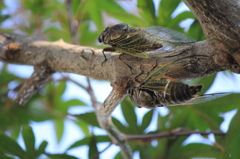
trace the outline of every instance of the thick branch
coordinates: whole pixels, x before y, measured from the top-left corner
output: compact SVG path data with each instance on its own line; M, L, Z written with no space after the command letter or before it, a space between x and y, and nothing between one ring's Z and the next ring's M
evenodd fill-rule
M216 53L219 49L227 54L230 54L237 63L240 64L240 28L239 24L240 18L240 7L237 1L231 0L203 0L199 1L193 0L183 0L186 4L191 10L193 12L200 23L207 38L210 44L215 47Z
M34 71L30 78L26 81L19 91L15 99L20 105L22 105L26 104L26 103L40 88L47 80L49 76L53 73L51 69L50 69L43 63L34 67Z
M126 86L121 85L119 86L113 87L113 89L107 98L104 103L101 107L97 108L96 113L97 113L98 121L102 128L106 130L108 134L115 144L119 145L121 149L121 152L125 159L132 159L132 153L130 148L126 141L125 137L113 124L110 116L113 111L126 95Z
M180 79L186 79L202 77L219 71L231 68L233 64L229 63L219 65L219 64L215 62L218 56L215 56L215 50L206 41L194 43L165 52L160 52L154 55L149 59L141 59L129 56L123 56L121 61L118 57L119 54L107 54L108 61L104 63L103 68L101 64L104 60L101 50L97 50L87 47L82 47L75 45L68 44L60 40L56 42L38 41L34 39L19 35L3 33L0 36L0 60L4 62L11 63L29 65L37 65L45 62L53 71L62 72L75 73L98 79L107 80L116 83L121 79L126 77L132 79L138 75L141 71L140 66L144 65L147 74L157 63L159 67L170 62L177 60L179 61L172 65L173 70L169 72L173 78ZM132 70L125 64L126 62L132 69Z

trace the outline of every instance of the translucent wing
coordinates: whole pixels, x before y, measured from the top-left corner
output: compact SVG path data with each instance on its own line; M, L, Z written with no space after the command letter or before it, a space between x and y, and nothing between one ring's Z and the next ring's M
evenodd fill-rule
M163 44L163 48L162 46L161 50L168 50L176 47L177 46L189 43L192 43L196 41L196 40L182 33L172 30L171 29L159 26L150 26L152 27L148 27L141 29L148 32L151 38L155 38L155 39Z
M175 31L171 29L159 26L150 26L152 27L148 27L141 29L146 31L151 34L150 35L155 37L155 38L160 40L165 41L172 43L178 43L183 44L195 42L196 40L182 33Z
M180 104L181 105L190 105L202 103L209 101L225 96L232 94L233 93L217 93L215 94L209 94L201 95L191 99L190 100Z

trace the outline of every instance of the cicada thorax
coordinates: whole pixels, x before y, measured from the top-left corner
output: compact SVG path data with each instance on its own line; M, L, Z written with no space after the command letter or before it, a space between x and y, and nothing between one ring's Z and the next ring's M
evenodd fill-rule
M139 107L154 108L158 107L163 106L175 105L183 103L193 98L197 93L201 91L202 87L202 85L192 86L179 82L168 79L162 78L161 79L154 81L150 81L139 86L133 87L131 87L128 91L129 96L133 103Z

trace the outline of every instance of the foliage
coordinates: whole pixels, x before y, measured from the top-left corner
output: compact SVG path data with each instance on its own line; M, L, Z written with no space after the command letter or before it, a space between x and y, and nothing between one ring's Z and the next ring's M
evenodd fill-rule
M23 107L13 102L13 96L25 80L24 79L8 71L8 64L4 64L1 69L0 80L0 158L3 159L19 158L24 159L30 159L44 157L55 159L67 158L72 159L79 157L68 155L68 151L76 148L81 149L81 146L87 145L89 158L95 156L99 151L99 143L110 142L109 138L106 134L100 135L92 129L101 129L97 121L95 113L91 111L79 114L70 114L69 109L74 106L84 107L88 106L84 102L78 99L63 100L63 95L68 86L66 77L59 80L53 79L47 84ZM0 14L1 30L9 32L19 32L51 41L57 40L61 38L70 43L76 38L78 44L98 47L96 44L96 39L105 26L117 21L127 23L133 26L143 27L146 26L159 25L182 32L184 31L178 24L190 18L194 20L189 29L187 34L198 40L204 40L204 35L198 22L190 11L185 11L180 13L174 17L172 15L182 1L178 0L162 0L158 5L152 0L138 0L136 3L132 1L124 1L111 0L103 1L87 0L71 1L72 18L75 35L73 36L69 27L69 18L66 3L60 1L34 0L19 0L19 6L17 5L14 11L9 12L7 8L6 3L0 2L0 9L2 14ZM214 135L216 142L212 141L212 144L195 143L185 143L188 136L165 138L153 141L149 140L140 141L131 141L130 146L134 152L139 152L139 158L167 158L171 159L184 158L224 158L240 156L238 149L240 141L240 129L238 125L240 115L238 94L233 94L205 103L199 104L195 106L180 106L167 108L167 114L163 116L160 112L162 108L147 111L141 118L136 112L137 107L132 104L129 99L125 99L121 105L121 112L125 121L113 117L113 122L122 133L129 134L151 134L171 132L179 128L204 131L219 130L223 120L220 114L233 110L238 110L231 122L225 136L218 136ZM36 136L30 125L32 121L38 122L51 121L54 123L55 135L58 142L60 142L66 128L65 120L70 120L78 126L84 134L84 138L78 139L63 152L60 154L49 153L46 149L48 142L43 140L40 145L35 145ZM204 84L204 92L210 88L215 78L215 74L210 76L194 81L195 84ZM20 146L17 139L21 135L24 142L24 147ZM130 13L126 10L127 6L131 6L135 13ZM3 24L11 23L13 29L5 28ZM115 158L121 158L118 153ZM13 81L16 86L12 88ZM201 137L209 139L206 135ZM15 18L17 15L20 20ZM150 129L149 125L153 125Z

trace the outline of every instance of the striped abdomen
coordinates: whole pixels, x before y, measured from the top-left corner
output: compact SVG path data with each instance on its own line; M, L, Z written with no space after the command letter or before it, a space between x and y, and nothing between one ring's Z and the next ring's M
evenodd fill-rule
M195 94L196 94L201 91L202 87L202 85L192 86L178 82L173 81L166 79L161 79L158 81L154 82L150 82L144 85L142 85L138 87L133 87L128 90L128 93L130 98L134 104L140 107L153 108L157 107L162 106L176 105L181 104L193 98Z

